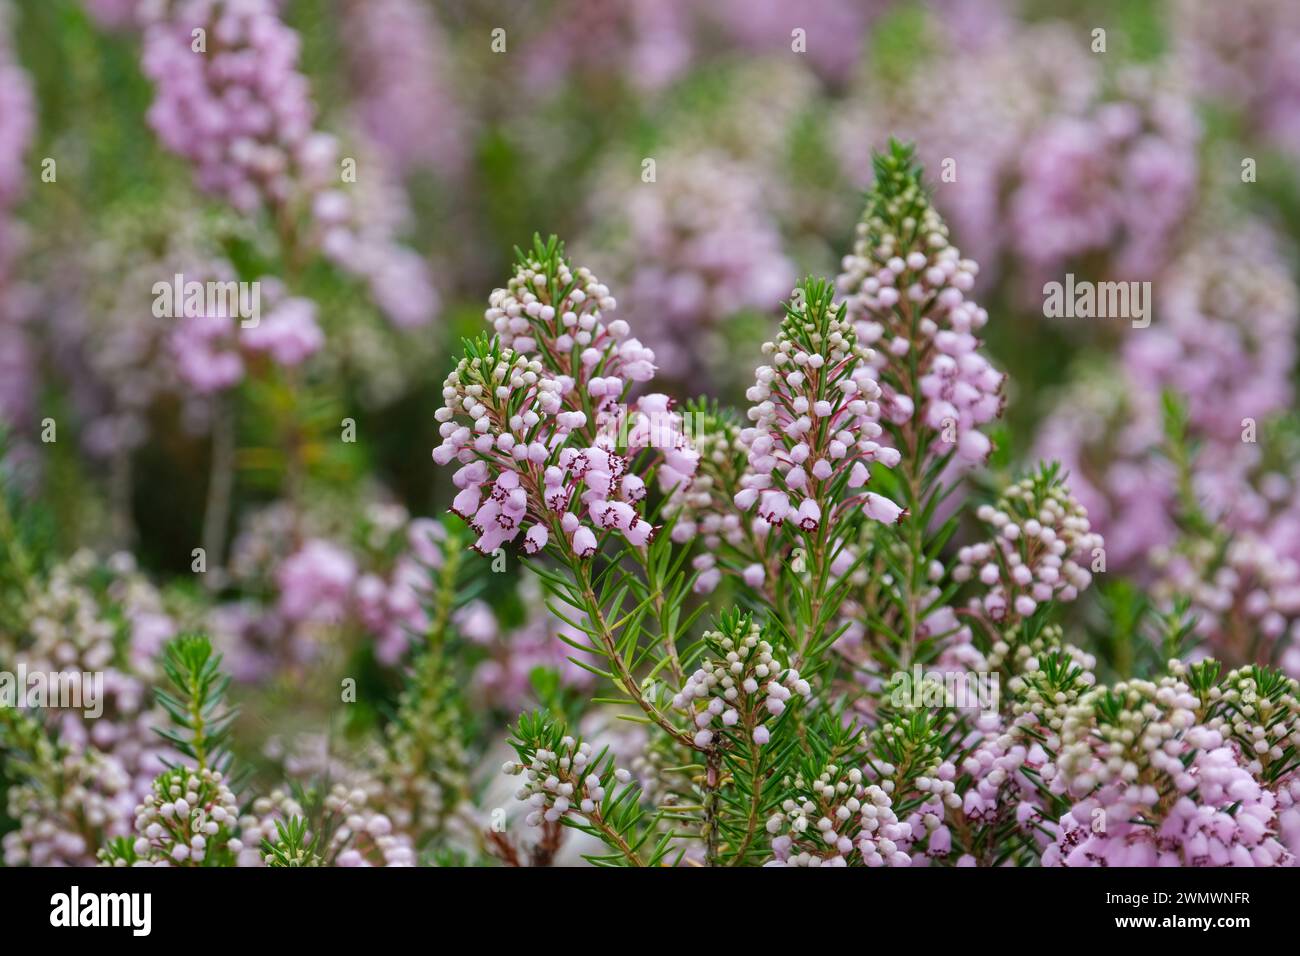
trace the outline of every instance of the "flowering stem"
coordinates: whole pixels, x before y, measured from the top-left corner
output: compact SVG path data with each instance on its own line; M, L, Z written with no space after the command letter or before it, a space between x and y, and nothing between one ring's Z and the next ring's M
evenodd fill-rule
M569 559L569 565L587 606L586 611L596 631L603 650L614 669L613 677L627 696L634 700L651 720L679 743L691 749L698 750L692 737L674 726L641 692L637 681L619 652L614 634L603 613L591 581L589 565L577 559Z
M826 579L829 566L827 559L827 537L829 521L821 521L818 526L815 540L812 544L810 558L812 566L811 579L812 591L809 619L792 661L793 666L802 668L812 643L821 632L823 624L821 620L826 588Z
M200 772L207 769L207 752L205 742L204 697L203 688L198 675L191 675L189 690L190 703L189 712L193 734L192 742L197 768Z
M751 791L750 804L746 824L745 834L732 860L733 865L744 865L745 855L752 844L758 830L764 779L759 770L761 758L761 749L753 740L754 718L752 713L746 712L745 717L746 736L749 740L750 759L753 770L753 775L750 787Z
M710 748L706 756L704 815L704 833L706 848L706 864L711 867L716 865L718 855L719 823L718 818L721 769L721 758L717 748Z
M668 668L676 686L680 687L685 682L685 676L676 647L676 634L672 629L665 627L665 602L663 589L650 561L648 551L640 548L630 549L646 575L647 585L651 592L652 603L661 627L661 636L667 660Z
M604 820L599 808L587 817L587 818L596 829L600 831L606 842L615 847L633 866L644 867L644 862L615 828L610 825Z

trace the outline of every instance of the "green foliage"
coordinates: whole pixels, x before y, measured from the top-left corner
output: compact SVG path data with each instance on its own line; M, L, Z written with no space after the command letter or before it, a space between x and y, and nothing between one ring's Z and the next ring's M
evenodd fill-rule
M209 638L199 635L186 635L169 642L164 649L161 664L171 690L157 689L155 695L158 703L170 716L173 727L156 729L158 734L195 762L199 769L212 768L225 771L230 765L230 755L227 748L230 726L238 711L227 706L225 698L231 678L220 671L221 655L214 654Z
M263 839L262 844L263 855L268 867L275 868L317 867L323 865L317 851L318 841L309 834L306 820L298 816L293 816L286 822L276 821L277 840Z
M577 754L584 754L582 741L569 736L563 724L542 712L521 714L509 740L519 759L518 767L536 787L533 792L557 792L559 787L573 787L573 802L580 801L580 793L588 793L588 781L596 777L604 796L588 810L560 816L564 824L601 840L611 848L611 853L586 856L587 861L599 866L658 866L668 858L672 845L672 832L658 833L656 826L660 814L647 814L642 804L640 786L616 769L613 755L605 747L583 764L576 763Z

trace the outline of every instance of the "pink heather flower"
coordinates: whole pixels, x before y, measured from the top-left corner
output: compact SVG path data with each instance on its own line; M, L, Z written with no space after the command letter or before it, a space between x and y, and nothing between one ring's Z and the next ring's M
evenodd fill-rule
M746 309L769 314L796 279L794 268L784 251L781 234L769 208L763 180L754 165L711 150L658 156L657 182L650 188L627 190L622 174L626 162L620 154L608 185L596 192L592 220L612 224L608 241L601 232L589 239L590 245L627 292L628 318L654 352L663 373L678 382L689 382L701 375L728 376L733 366L723 334L725 322Z
M595 553L598 546L596 537L589 527L580 527L575 533L572 540L572 546L575 554L579 557L588 557Z
M530 97L552 93L558 86L576 77L597 84L616 78L646 93L657 91L671 83L688 67L694 55L691 28L696 6L693 0L631 0L614 6L596 0L568 0L546 9L546 17L528 32L522 54L521 94Z
M981 353L977 334L987 322L987 312L965 297L974 286L979 267L947 242L947 228L931 204L908 152L881 157L878 183L869 198L852 255L845 257L837 284L860 341L872 347L871 365L877 378L883 418L898 427L919 419L931 457L940 457L952 452L956 463L967 467L984 463L993 446L979 428L1001 415L1003 377ZM891 218L900 204L919 220L913 239L903 246L893 239ZM921 356L917 395L909 394L912 357ZM920 320L902 320L899 304L905 298ZM850 481L854 484L863 477L859 470Z
M541 525L534 525L528 532L525 539L524 548L527 553L532 554L538 553L544 549L547 543L549 535L547 529Z
M874 520L886 524L893 524L901 520L905 513L904 509L889 499L868 491L863 497L864 510L866 514Z
M251 350L266 352L279 364L286 367L295 367L317 352L324 344L324 336L316 322L316 305L307 298L291 298L280 304L268 315L260 319L257 325L242 329L241 342Z
M1230 108L1240 117L1249 133L1260 135L1294 155L1300 154L1300 82L1294 67L1294 52L1300 39L1300 18L1295 7L1284 0L1247 0L1235 7L1230 17L1220 8L1200 4L1193 0L1179 0L1171 11L1170 21L1177 57L1199 94Z
M452 480L458 490L451 509L466 519L480 536L473 546L486 553L515 540L526 525L525 550L531 553L565 542L577 557L589 557L599 548L598 532L618 532L635 547L647 544L655 531L636 508L646 495L645 478L628 470L640 451L648 451L659 466L659 481L667 489L692 480L698 458L682 433L682 422L665 395L648 394L629 408L623 403L631 383L648 381L654 375L653 354L629 335L626 322L605 318L617 305L610 293L587 269L571 270L557 241L538 243L531 256L523 256L508 286L493 292L486 315L499 340L474 346L444 383L444 407L436 414L443 440L433 453L438 464L461 463Z
M155 84L156 98L148 113L149 123L167 148L193 163L199 188L221 196L244 213L268 209L282 220L305 220L306 229L287 238L299 248L321 251L339 267L366 280L376 301L395 324L404 329L430 321L439 304L421 257L393 241L389 224L369 220L367 203L353 204L349 196L333 188L339 179L340 157L336 139L315 129L315 109L307 80L297 69L300 37L280 19L274 0L179 0L145 28L143 68ZM374 164L368 179L382 179L381 164ZM195 30L202 30L204 50L196 50Z
M1046 467L1033 476L1019 481L1005 492L996 505L983 505L977 511L977 517L990 530L991 541L960 548L953 578L960 583L976 578L990 591L982 598L972 598L971 611L1000 622L1010 611L1023 618L1033 614L1038 604L1051 600L1071 601L1092 582L1090 567L1105 545L1101 535L1092 531L1087 515L1060 480L1054 467Z
M362 130L377 144L391 166L399 175L423 167L430 167L449 177L461 173L466 157L464 119L455 100L454 71L444 35L433 10L416 0L350 0L344 6L341 37L344 44L355 91L355 108Z
M1108 250L1113 257L1115 274L1151 277L1168 259L1174 232L1190 210L1197 182L1196 145L1199 133L1190 103L1173 92L1160 92L1158 78L1143 73L1122 76L1122 87L1130 92L1130 99L1101 104L1085 117L1063 117L1052 121L1025 145L1020 172L1021 181L1010 202L1015 249L1035 275L1054 275L1090 251Z
M227 316L201 314L179 318L171 337L171 348L179 378L202 395L221 391L238 384L244 376L244 362L237 348L237 319Z
M314 539L307 542L281 565L276 578L280 592L279 611L291 621L339 621L347 612L351 593L358 571L355 560L347 551L328 541Z
M776 342L765 343L763 350L773 361L756 370L756 383L745 394L752 404L748 416L753 426L740 430L739 439L747 450L748 470L734 499L736 507L747 510L757 505L757 517L772 527L790 520L802 531L812 532L837 509L846 506L833 489L839 473L864 482L870 462L890 466L898 461L897 452L882 443L883 430L878 422L880 392L870 367L872 351L858 345L855 330L832 305L829 286L811 282L797 290ZM868 514L877 520L885 509L870 503Z

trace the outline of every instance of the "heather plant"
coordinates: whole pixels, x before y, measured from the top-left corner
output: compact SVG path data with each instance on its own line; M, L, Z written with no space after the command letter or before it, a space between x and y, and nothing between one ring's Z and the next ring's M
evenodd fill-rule
M703 403L687 404L685 417L661 394L630 397L632 383L652 378L654 358L611 313L618 303L586 269L572 267L554 238L520 254L511 285L493 294L487 316L497 336L471 342L445 387L438 462L458 464L456 511L471 525L483 552L517 541L545 584L555 613L576 631L573 660L619 692L593 702L622 708L650 735L637 777L550 715L522 715L505 773L521 777L527 824L566 824L605 844L589 861L615 865L772 863L786 865L1057 862L1083 799L1106 805L1110 776L1078 770L1077 717L1097 699L1094 658L1068 643L1055 617L1105 570L1105 547L1056 465L1043 465L986 504L961 500L966 470L984 463L994 448L984 430L1001 412L1003 376L980 352L979 332L989 315L966 297L979 270L951 244L908 148L896 143L876 159L876 180L839 288L811 278L793 290L777 339L764 345L745 425ZM591 421L649 414L668 419L647 444L638 428L591 431ZM1269 821L1245 843L1256 863L1290 862L1282 842L1263 842ZM1238 746L1211 744L1215 773L1253 758ZM1213 814L1217 789L1185 776L1176 783ZM952 551L964 505L984 535ZM1215 717L1197 713L1191 746L1218 739ZM719 612L689 598L722 587L737 607ZM1242 768L1271 809L1277 792ZM621 374L630 354L640 365L636 376ZM1202 813L1179 802L1178 820Z
M5 866L346 867L393 866L1290 866L1300 845L1300 577L1294 273L1296 84L1286 61L1296 19L1275 0L1249 0L1235 16L1183 3L1075 9L1000 0L923 4L548 1L524 6L420 0L0 0L0 846ZM1135 317L1049 307L1049 288L1073 288L1150 279Z

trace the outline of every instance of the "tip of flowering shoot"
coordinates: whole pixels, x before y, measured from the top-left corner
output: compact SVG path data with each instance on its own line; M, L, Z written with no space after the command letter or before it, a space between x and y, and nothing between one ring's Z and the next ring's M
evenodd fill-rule
M490 372L501 362L503 349L499 338L481 333L473 338L461 337L462 355L455 370L463 379L470 370Z
M929 206L929 195L923 183L923 169L915 160L915 146L891 139L886 150L873 154L874 182L867 196L863 221L895 233L912 231L916 228L921 212Z
M621 343L620 356L627 366L625 376L641 382L653 376L653 355L630 336L626 321L609 318L618 306L608 287L586 267L572 265L565 257L564 246L554 235L544 242L537 236L530 252L516 248L515 271L505 285L492 291L484 316L504 345L526 353L542 351L571 371L564 356L582 354L582 371L601 373L595 367L610 346Z
M534 233L531 249L527 251L518 246L514 247L516 263L519 267L532 269L550 275L554 274L565 257L564 242L553 233L544 240L540 233Z
M922 185L923 167L915 160L916 149L914 144L901 142L891 138L885 150L873 153L872 162L874 177L872 194L887 199L904 195Z
M784 303L785 315L780 328L780 337L788 341L798 343L812 354L821 355L827 346L835 346L844 351L851 350L856 343L856 335L851 323L843 320L845 306L834 304L835 287L833 282L809 275L792 292L790 300Z
M918 179L923 169L916 161L916 147L914 143L901 141L891 136L884 150L873 151L872 157L873 169L879 181L900 172L905 174L914 172Z
M215 672L219 667L221 658L219 654L214 659L211 641L204 635L191 633L178 636L167 644L164 649L164 670L170 674L174 671L178 675L204 674L208 671Z

